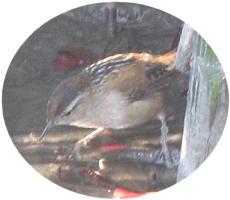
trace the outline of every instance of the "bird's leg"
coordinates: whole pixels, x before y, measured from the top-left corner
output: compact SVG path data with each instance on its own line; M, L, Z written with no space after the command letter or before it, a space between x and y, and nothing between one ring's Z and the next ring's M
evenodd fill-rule
M87 143L101 133L107 129L101 127L99 128L98 128L94 131L92 132L88 135L80 140L76 143L74 148L72 152L72 155L75 155L77 157L81 157L81 150L82 146L88 145L87 144Z
M163 156L165 163L167 167L172 167L173 165L169 150L167 145L167 141L168 127L166 123L165 117L165 113L160 113L158 116L159 121L160 119L161 125L161 137L160 141L162 148L161 152L159 156L158 160L160 160L162 156Z

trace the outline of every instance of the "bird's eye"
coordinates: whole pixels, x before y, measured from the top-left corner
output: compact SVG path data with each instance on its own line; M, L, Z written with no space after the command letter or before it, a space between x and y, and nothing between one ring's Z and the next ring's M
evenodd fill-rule
M68 116L71 115L71 110L65 113L64 112L64 116Z
M63 113L63 116L67 117L71 115L72 113L76 108L78 104L75 104L71 109L66 111L66 112Z

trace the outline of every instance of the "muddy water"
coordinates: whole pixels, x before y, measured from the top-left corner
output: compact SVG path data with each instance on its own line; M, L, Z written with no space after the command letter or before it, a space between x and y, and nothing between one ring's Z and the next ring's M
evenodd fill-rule
M21 47L13 59L6 76L3 92L3 109L5 122L9 133L18 150L31 166L40 173L55 183L75 192L98 197L112 197L112 191L119 187L138 192L158 191L173 185L176 180L176 167L168 169L161 163L155 164L160 152L159 138L160 134L160 125L158 121L153 121L139 127L119 131L113 130L108 134L97 137L82 149L82 158L74 158L69 156L75 143L93 130L65 126L55 127L48 132L46 136L41 142L36 141L46 122L46 104L54 88L63 80L81 71L85 66L65 72L58 71L52 65L52 60L57 56L57 52L61 49L70 49L78 47L84 47L90 49L101 58L117 53L130 52L149 52L156 54L169 51L181 21L171 16L150 8L123 4L118 4L117 35L113 38L108 38L104 13L105 5L100 5L77 9L61 15L53 19L35 31ZM166 91L166 99L167 121L170 130L169 141L172 157L178 161L186 100L185 94L187 77L180 75ZM108 146L118 146L112 150L108 150Z

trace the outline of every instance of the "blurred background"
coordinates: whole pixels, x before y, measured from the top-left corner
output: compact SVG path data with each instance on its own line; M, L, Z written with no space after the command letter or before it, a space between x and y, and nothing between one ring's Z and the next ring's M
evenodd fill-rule
M156 158L159 152L160 123L156 122L132 129L120 131L115 131L107 137L96 138L87 148L82 160L77 162L67 158L76 141L88 134L91 130L74 127L54 127L47 135L41 143L37 142L36 138L46 125L46 105L51 94L61 81L79 72L91 63L111 55L128 52L146 52L154 54L161 54L172 50L175 46L175 39L183 22L172 16L156 9L136 4L117 3L113 6L101 3L78 8L62 14L52 19L36 30L21 46L11 62L5 79L3 91L3 110L5 122L9 133L15 145L24 158L40 173L54 182L70 190L93 196L104 197L111 197L111 193L105 192L110 188L122 187L139 192L160 190L173 185L176 181L176 169L168 170L163 166L155 165ZM170 133L170 144L176 160L178 160L186 101L185 95L187 76L182 76L174 81L167 92L166 103ZM94 149L102 144L115 144L131 146L131 148L108 152L103 149ZM99 160L104 163L106 170L100 170L104 177L110 177L104 181L91 175L98 169ZM131 163L133 168L126 172ZM118 164L114 172L114 163Z

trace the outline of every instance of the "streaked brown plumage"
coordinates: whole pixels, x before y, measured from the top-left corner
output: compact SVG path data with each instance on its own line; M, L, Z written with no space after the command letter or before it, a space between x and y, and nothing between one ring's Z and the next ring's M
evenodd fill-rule
M40 138L42 138L47 130L51 127L57 125L73 125L88 128L108 128L119 129L128 128L143 124L149 121L157 118L161 120L164 131L168 128L165 123L164 98L164 87L167 85L174 70L170 68L176 56L176 52L170 52L166 54L156 56L146 53L134 53L120 54L109 57L95 63L85 69L79 74L64 81L55 89L49 100L47 108L48 118L48 123ZM77 149L80 149L81 144L77 143ZM91 137L96 137L93 133ZM167 133L162 133L166 136Z

